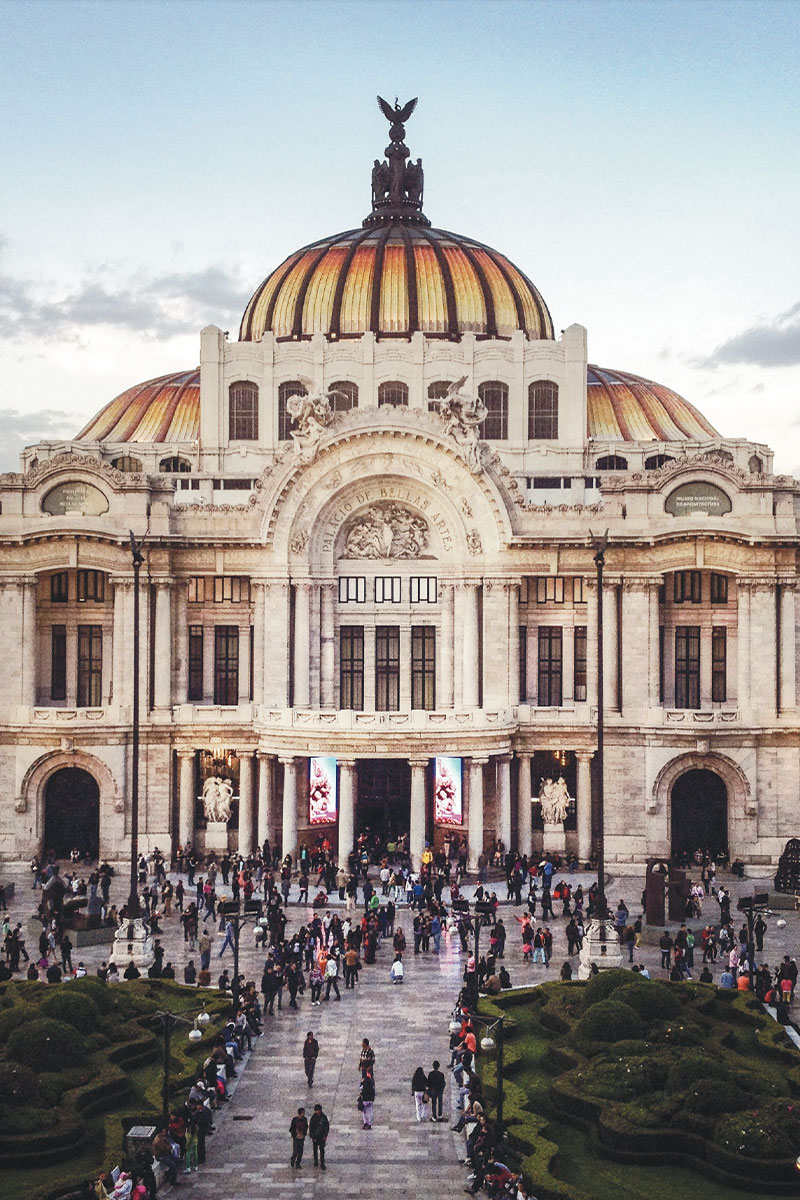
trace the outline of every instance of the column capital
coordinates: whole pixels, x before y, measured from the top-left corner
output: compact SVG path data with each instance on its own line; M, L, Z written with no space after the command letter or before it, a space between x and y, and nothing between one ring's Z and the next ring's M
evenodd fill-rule
M514 750L514 755L520 762L529 761L531 760L534 751L526 750Z
M426 769L430 761L430 756L425 757L409 757L407 760L412 769L417 769L421 768Z
M37 575L17 574L0 576L0 586L5 586L9 585L19 587L25 587L36 586L38 579Z
M641 575L626 575L622 580L623 590L627 592L647 592L653 589L660 588L662 581L660 576L656 577Z
M737 590L746 589L750 591L765 591L774 590L779 581L776 576L766 575L751 575L749 576L740 576L736 578Z
M491 756L499 763L503 763L510 764L513 758L513 754L511 751Z
M780 576L777 578L777 582L784 591L797 591L800 584L800 582L796 576L792 575L793 576Z
M340 768L351 770L356 768L359 760L353 757L342 758L337 756L337 763Z
M297 756L290 756L278 755L278 761L285 767L291 767L295 766L298 760Z
M586 763L591 762L596 751L594 750L580 749L575 751L576 760L580 763Z
M472 768L482 767L490 761L488 754L487 756L470 756L467 760Z
M274 753L268 750L258 749L256 752L260 761L271 761L276 757Z
M193 760L197 751L192 748L178 747L176 751L179 761Z
M452 581L456 590L461 591L466 591L470 589L475 589L482 585L483 581L482 578L462 578Z
M297 590L310 593L315 585L313 580L306 578L296 579L292 578L292 584Z

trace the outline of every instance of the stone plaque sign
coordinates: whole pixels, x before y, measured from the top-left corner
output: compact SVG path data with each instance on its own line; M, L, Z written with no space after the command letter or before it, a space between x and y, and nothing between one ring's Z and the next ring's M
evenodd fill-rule
M63 515L69 512L76 512L86 515L100 515L108 511L108 502L102 491L91 484L81 481L70 481L58 485L48 492L42 502L42 510L52 515Z
M703 513L714 516L726 514L731 511L732 505L726 493L714 485L701 481L693 481L682 485L672 491L665 501L665 511L675 516Z

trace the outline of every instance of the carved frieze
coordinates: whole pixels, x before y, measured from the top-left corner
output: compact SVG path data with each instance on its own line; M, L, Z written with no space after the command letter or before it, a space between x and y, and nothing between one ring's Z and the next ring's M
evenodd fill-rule
M427 521L423 516L406 505L391 501L382 501L372 505L352 519L344 531L341 553L342 557L353 559L414 559L433 556L426 554L430 540L430 529Z

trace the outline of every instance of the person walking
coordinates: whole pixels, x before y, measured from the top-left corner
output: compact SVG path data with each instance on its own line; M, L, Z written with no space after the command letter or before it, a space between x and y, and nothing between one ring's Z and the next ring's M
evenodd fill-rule
M362 1118L362 1127L366 1130L371 1130L373 1126L374 1102L376 1093L374 1080L371 1068L367 1069L362 1078L359 1098L361 1102Z
M314 1107L314 1111L309 1124L309 1132L311 1139L315 1166L319 1165L322 1171L326 1171L325 1154L325 1148L330 1126L328 1118L324 1112L321 1104L317 1103Z
M374 1078L375 1057L375 1053L370 1045L368 1037L362 1040L362 1046L359 1059L359 1071L362 1078L369 1072Z
M335 992L335 997L337 1001L341 999L338 983L338 978L339 964L337 955L331 954L328 958L325 967L324 975L326 988L325 993L324 1000L328 1001L330 998L331 987Z
M314 1076L317 1058L319 1054L319 1044L312 1031L308 1031L302 1050L303 1058L304 1068L309 1088L313 1085Z
M427 1075L427 1091L430 1097L432 1112L431 1118L433 1122L443 1121L443 1096L446 1083L445 1076L440 1069L440 1062L434 1059L431 1072Z
M290 1133L292 1141L292 1154L290 1162L290 1166L299 1170L301 1168L305 1139L308 1132L308 1121L305 1115L305 1107L299 1107L290 1124Z
M227 920L224 927L224 939L218 957L222 957L227 947L230 947L233 952L234 948L234 929L231 921Z
M429 1100L427 1089L427 1075L422 1067L418 1066L414 1073L411 1084L411 1088L415 1104L416 1120L418 1124L428 1120Z

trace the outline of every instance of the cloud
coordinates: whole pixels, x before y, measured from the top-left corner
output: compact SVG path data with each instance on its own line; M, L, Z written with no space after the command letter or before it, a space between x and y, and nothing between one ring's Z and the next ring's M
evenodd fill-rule
M242 284L237 273L217 264L199 271L169 273L149 276L140 272L123 279L112 266L91 274L70 291L56 299L52 298L56 288L50 284L45 297L42 285L0 271L0 335L7 340L80 341L93 329L104 328L136 334L148 340L166 341L176 336L196 333L201 326L212 322L235 329L251 290ZM4 246L0 233L0 252Z
M737 363L753 365L767 368L800 365L800 301L785 312L778 315L771 324L754 325L720 345L708 358L700 361L698 365L708 368Z
M19 469L19 454L24 447L43 441L59 441L73 438L84 422L74 414L56 410L46 409L26 413L15 409L0 410L0 471L14 471Z

